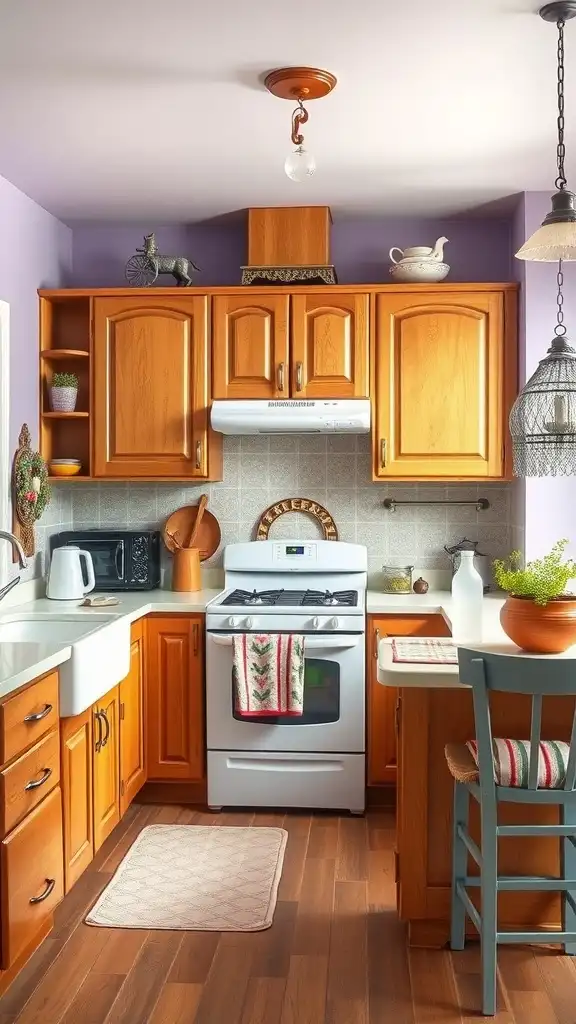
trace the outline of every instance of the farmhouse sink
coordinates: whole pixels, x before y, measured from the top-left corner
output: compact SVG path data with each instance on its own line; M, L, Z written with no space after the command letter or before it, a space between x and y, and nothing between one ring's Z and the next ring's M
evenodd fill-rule
M95 613L91 615L76 615L22 614L15 613L0 617L0 643L48 643L54 646L71 646L71 658L60 666L60 717L70 717L82 713L128 675L130 659L130 623L123 617Z

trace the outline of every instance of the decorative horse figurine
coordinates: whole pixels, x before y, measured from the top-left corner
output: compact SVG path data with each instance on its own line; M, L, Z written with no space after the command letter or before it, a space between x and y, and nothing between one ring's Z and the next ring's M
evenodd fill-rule
M193 283L189 272L201 270L191 260L185 257L171 257L159 253L154 233L144 236L144 246L135 248L138 255L133 255L127 262L125 270L126 277L130 284L137 287L148 286L154 283L160 274L171 274L176 280L179 286L189 286Z

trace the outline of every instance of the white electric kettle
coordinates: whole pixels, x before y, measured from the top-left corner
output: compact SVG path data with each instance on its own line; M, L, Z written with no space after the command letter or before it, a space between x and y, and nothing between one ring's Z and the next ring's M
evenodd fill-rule
M71 600L80 599L95 588L95 578L92 558L89 552L74 545L69 545L55 548L52 554L47 587L47 598L61 600ZM82 570L82 562L84 560L88 582L85 586Z

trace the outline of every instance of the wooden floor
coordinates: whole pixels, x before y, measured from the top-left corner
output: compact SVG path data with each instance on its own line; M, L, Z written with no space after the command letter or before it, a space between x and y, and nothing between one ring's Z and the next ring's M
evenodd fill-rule
M0 1001L0 1024L230 1024L465 1024L492 1019L498 1024L576 1024L576 968L571 959L549 951L535 954L528 948L505 948L500 954L500 1011L496 1018L479 1017L478 946L456 953L406 949L404 929L395 916L393 869L393 822L389 811L372 811L366 819L334 815L225 813L214 815L177 807L134 806L58 910L55 929ZM81 921L144 824L174 823L282 825L290 834L273 928L255 934L121 931L87 927Z

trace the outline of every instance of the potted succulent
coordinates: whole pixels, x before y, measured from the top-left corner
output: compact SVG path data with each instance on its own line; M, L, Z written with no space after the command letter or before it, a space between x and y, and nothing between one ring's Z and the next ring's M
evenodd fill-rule
M58 372L54 372L50 386L50 390L51 402L53 411L62 412L74 412L76 404L78 389L78 378L74 373Z
M565 592L568 581L576 576L576 562L562 558L568 541L564 538L555 544L549 554L540 559L529 562L522 568L521 552L515 551L505 560L495 560L493 564L495 579L499 587L509 595L500 613L500 621L504 631L514 643L527 652L548 654L561 653L576 643L576 595Z

